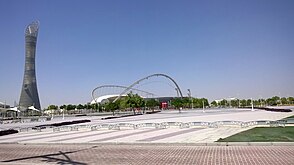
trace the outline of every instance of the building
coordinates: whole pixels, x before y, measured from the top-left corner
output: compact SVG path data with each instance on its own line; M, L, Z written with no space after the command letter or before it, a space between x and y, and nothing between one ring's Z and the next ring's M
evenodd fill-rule
M36 77L35 64L36 46L39 27L39 22L37 21L28 25L25 31L25 66L24 75L19 104L20 109L28 109L28 107L34 106L35 108L40 110L41 108L38 94Z
M1 102L0 103L0 108L4 108L2 109L6 108L10 108L10 106L5 103Z
M232 100L237 100L237 98L236 98L230 97L232 98L226 98L217 100L213 100L218 104L222 101L225 100L229 102L234 101Z
M111 95L105 95L95 98L95 101L94 99L89 103L91 104L100 103L98 104L103 104L114 101L119 95L120 94L113 94ZM158 101L160 103L159 107L162 109L168 109L170 105L171 100L172 100L176 97L160 97L150 98L146 98L142 97L145 101L150 99L154 99ZM124 97L127 95L122 95L122 97Z
M110 95L106 95L95 98L95 100L93 99L90 104L94 104L97 103L102 104L107 103L111 101L115 100L115 98L116 98L120 95L118 94L114 94Z

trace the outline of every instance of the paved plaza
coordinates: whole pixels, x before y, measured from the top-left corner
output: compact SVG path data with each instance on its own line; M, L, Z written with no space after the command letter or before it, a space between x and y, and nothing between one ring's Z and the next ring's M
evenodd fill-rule
M90 117L88 116L73 118L75 117L69 117L62 120L62 118L55 118L51 121L47 122L22 123L2 124L1 127L11 128L22 127L29 127L38 125L64 121L70 121L80 119L90 119L91 123L84 123L76 130L70 130L53 131L53 128L47 128L40 131L32 130L25 132L3 136L0 137L0 143L20 143L24 144L31 143L82 143L139 143L137 144L145 143L149 144L154 143L158 144L163 143L188 143L213 143L220 138L224 138L252 128L253 127L227 126L222 126L217 128L201 127L180 128L177 126L164 129L157 129L153 127L144 127L136 129L126 127L119 129L111 129L105 128L93 130L90 127L94 125L101 124L132 123L132 124L149 123L178 122L194 122L199 121L204 122L227 121L245 121L268 120L278 120L293 115L293 112L289 113L271 112L260 110L253 111L247 110L234 109L232 110L207 110L204 112L201 110L185 110L180 113L177 111L164 111L160 113L154 114L135 116L105 120L101 120L101 117L95 116Z
M95 164L107 165L110 164L138 164L142 165L157 164L177 164L181 165L186 164L196 165L227 164L235 165L239 164L256 165L294 165L294 146L195 146L173 145L108 145L104 144L100 145L35 145L9 144L1 144L0 157L0 164L11 164L15 165L20 164L74 164L78 165Z
M0 129L33 127L38 125L45 124L85 119L90 119L92 122L79 124L81 126L76 130L64 130L56 131L52 128L41 129L41 131L33 130L26 131L0 137L0 164L76 164L80 165L93 164L183 164L229 164L286 165L290 165L294 164L294 147L293 143L222 143L214 142L220 138L224 138L245 130L253 128L254 126L247 127L233 126L221 126L216 128L202 127L197 127L181 128L177 126L160 129L152 127L145 127L134 129L130 128L112 129L103 128L95 130L90 129L92 125L105 124L130 123L134 124L147 123L180 122L184 123L191 122L241 121L243 122L261 120L277 120L294 115L293 112L289 113L271 112L260 110L251 111L250 109L219 109L215 110L211 109L204 112L201 110L184 110L180 113L177 111L164 111L154 114L135 116L105 120L101 120L101 116L66 117L63 119L60 117L55 117L52 121L27 123L13 123L0 125Z

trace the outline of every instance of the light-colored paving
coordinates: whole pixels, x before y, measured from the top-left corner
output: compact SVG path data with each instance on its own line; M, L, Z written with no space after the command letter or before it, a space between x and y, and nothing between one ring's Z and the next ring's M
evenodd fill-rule
M248 129L253 127L242 128L237 126L221 126L223 127L215 128L197 127L185 128L173 127L165 129L147 128L141 128L137 129L123 128L120 130L116 130L100 129L92 131L89 127L81 128L79 130L75 131L53 132L53 129L45 129L39 132L33 130L28 132L22 132L15 134L3 136L0 137L0 143L210 143L214 142L220 138L224 138ZM221 109L223 110L207 110L203 113L202 110L185 110L180 113L177 111L164 111L160 113L154 114L128 117L108 120L101 120L101 117L90 117L68 118L64 120L60 118L56 118L52 121L46 123L50 123L74 120L83 119L90 119L92 123L83 123L88 125L122 123L131 123L135 124L144 123L180 122L195 122L202 121L200 122L231 121L244 121L267 120L278 120L294 114L293 112L289 113L271 112L260 110L253 111L249 110L239 110L237 109L227 110ZM7 124L2 124L1 127L11 128L16 127L32 126L36 125L47 124L38 122L40 123L19 124L21 123Z

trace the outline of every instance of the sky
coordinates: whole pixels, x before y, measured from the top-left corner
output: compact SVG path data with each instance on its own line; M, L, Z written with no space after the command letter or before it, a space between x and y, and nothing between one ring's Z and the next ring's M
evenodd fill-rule
M286 97L294 96L294 0L288 0L181 0L47 0L0 0L0 55L1 59L0 70L0 101L12 105L19 100L23 80L25 55L24 40L24 32L27 25L35 20L40 20L40 25L36 56L36 72L39 95L42 108L46 108L50 104L60 105L65 104L84 104L91 101L91 93L94 88L101 85L110 84L123 85L127 86L139 79L155 73L161 73L169 75L178 83L184 95L187 95L187 89L191 90L193 97L204 97L212 100L232 97L245 98L265 98L277 95ZM159 83L152 88L163 95L163 85Z

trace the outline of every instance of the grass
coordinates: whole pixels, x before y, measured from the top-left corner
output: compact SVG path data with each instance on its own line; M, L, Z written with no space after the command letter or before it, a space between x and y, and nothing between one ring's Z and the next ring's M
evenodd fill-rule
M294 115L290 116L284 119L294 118Z
M287 127L258 127L239 133L229 137L223 139L221 138L216 142L294 142L294 126L291 126Z

